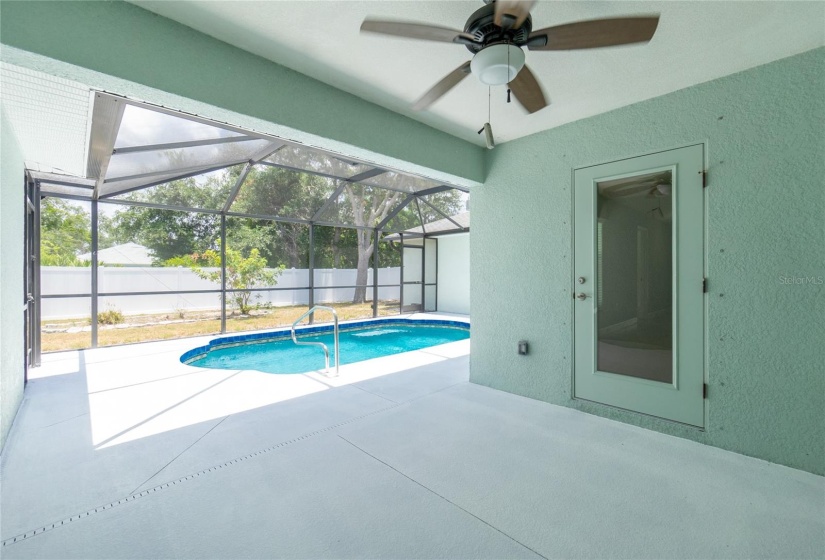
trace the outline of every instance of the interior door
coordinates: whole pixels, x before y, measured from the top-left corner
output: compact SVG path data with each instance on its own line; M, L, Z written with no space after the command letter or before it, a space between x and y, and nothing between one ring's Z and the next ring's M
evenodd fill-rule
M575 348L574 397L697 426L704 426L704 304L703 145L697 145L575 170L574 177L574 344Z

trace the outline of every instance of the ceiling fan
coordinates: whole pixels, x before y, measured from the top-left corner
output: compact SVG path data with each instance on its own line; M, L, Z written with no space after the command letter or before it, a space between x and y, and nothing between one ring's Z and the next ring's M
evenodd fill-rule
M424 110L472 73L484 84L490 86L507 84L519 103L531 114L549 105L538 82L526 64L523 48L534 51L571 50L614 46L647 42L655 33L659 19L658 15L612 18L581 21L536 30L532 30L532 19L529 13L536 0L484 0L485 5L471 14L462 31L440 26L421 23L367 19L361 24L361 31L417 39L462 44L473 54L473 58L452 71L421 97L413 106L413 110Z

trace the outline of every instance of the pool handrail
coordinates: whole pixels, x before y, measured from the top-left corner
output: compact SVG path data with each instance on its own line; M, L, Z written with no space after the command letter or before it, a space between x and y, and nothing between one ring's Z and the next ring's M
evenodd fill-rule
M306 345L321 346L325 355L325 369L327 377L334 377L330 375L329 360L329 350L326 344L319 342L302 342L297 339L296 334L296 325L305 318L311 315L318 309L323 309L331 311L333 315L334 327L334 343L335 371L334 378L339 375L340 356L339 355L339 325L337 312L332 307L320 305L316 305L303 314L296 320L292 323L291 332L292 341L297 345Z

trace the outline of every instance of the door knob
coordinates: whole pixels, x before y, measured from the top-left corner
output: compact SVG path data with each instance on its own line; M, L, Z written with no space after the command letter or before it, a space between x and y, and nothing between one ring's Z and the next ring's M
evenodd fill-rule
M578 293L580 294L576 295L576 299L583 301L587 299L588 297L587 295L583 293Z

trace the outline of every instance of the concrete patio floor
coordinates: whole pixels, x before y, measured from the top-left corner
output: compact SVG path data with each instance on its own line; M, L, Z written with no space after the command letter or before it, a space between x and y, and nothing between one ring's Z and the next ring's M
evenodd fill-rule
M178 363L179 354L204 342L204 338L46 355L32 378L2 458L1 557L6 558L822 558L825 554L825 478L612 421L468 383L469 340L343 367L341 377L332 380L316 374L277 376L248 371L202 370Z

